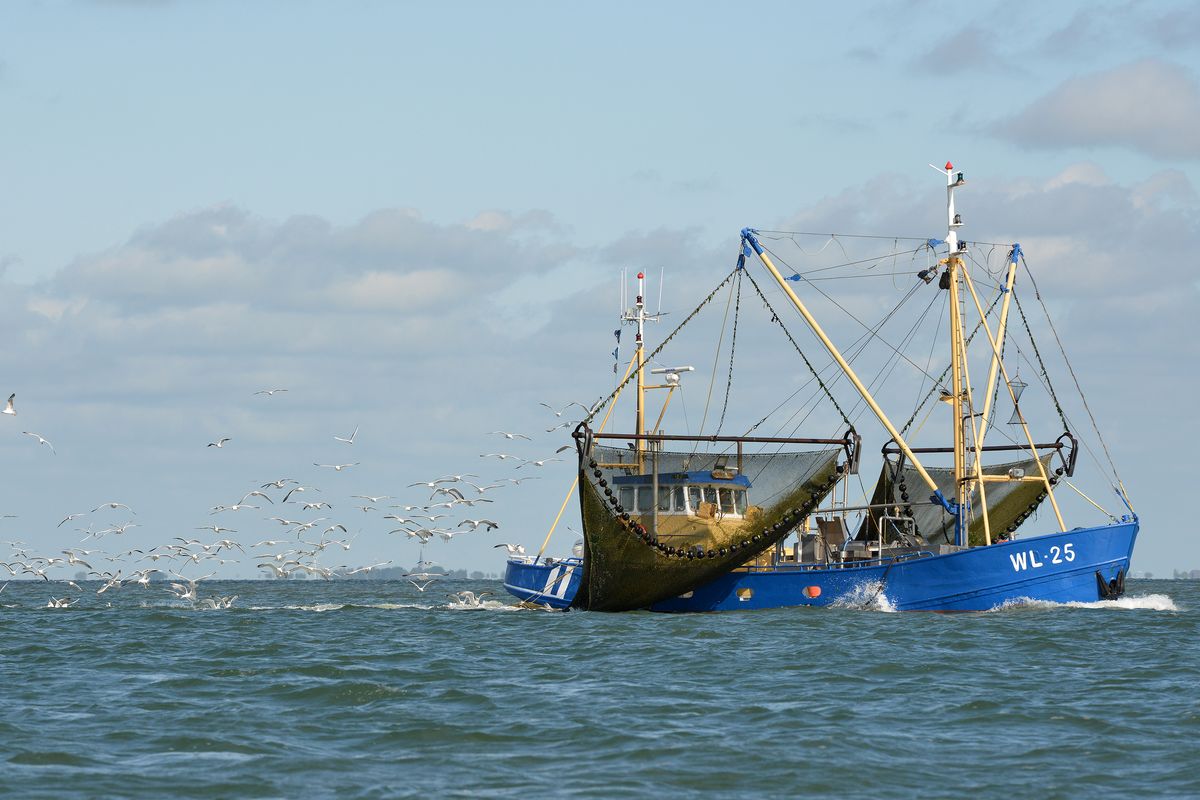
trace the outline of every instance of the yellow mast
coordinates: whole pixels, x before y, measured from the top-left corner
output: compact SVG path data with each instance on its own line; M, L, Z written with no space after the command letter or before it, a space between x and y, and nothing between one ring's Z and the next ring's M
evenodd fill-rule
M1021 252L1020 245L1016 243L1010 256L1010 266L1002 290L1004 294L995 340L1002 344L1005 340L1007 321L1010 308L1013 288L1015 281L1017 262ZM1000 361L997 355L993 354L989 371L986 388L985 403L982 415L979 436L982 443L988 429L993 409L992 400L999 372Z

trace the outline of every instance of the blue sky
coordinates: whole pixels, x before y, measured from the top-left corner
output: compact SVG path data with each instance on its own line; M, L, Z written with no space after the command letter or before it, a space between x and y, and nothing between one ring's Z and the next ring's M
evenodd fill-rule
M132 2L7 3L0 12L0 188L0 249L4 284L2 389L19 393L19 426L55 441L56 457L17 432L0 442L9 464L7 532L30 542L68 513L121 497L155 520L127 536L155 542L172 525L206 524L208 506L231 502L253 485L342 455L331 438L363 425L355 490L399 496L403 484L476 467L490 430L540 425L538 400L588 399L603 390L619 268L667 268L667 306L683 311L723 272L741 227L815 226L821 231L938 235L943 210L930 162L954 161L970 171L978 237L1022 241L1054 289L1096 409L1145 523L1136 566L1162 573L1200 556L1181 507L1197 425L1189 418L1194 391L1200 144L1200 12L1187 3L806 4L562 3L226 3ZM536 544L571 474L562 463L506 510L502 540ZM455 565L498 570L491 540L454 540L442 553ZM415 561L415 550L367 529L361 556ZM269 410L249 394L272 383L290 388ZM205 442L233 435L218 465ZM525 455L548 456L563 441L548 437Z

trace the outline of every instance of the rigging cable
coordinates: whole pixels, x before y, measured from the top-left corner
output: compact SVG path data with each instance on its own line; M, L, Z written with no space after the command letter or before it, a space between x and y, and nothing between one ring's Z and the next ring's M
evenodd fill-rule
M710 380L702 419L697 434L703 434L710 406L717 373L717 364L719 360L729 317L729 313L734 295L734 286L731 285L720 334L714 356L714 363L710 375ZM697 442L692 451L691 455L695 456L701 443ZM743 271L740 266L731 274L738 274Z
M848 416L838 403L816 369L809 360L766 297L762 290L749 272L747 272L747 277L760 298L772 315L772 321L778 325L801 358L820 388L831 402L840 415L847 426L852 426ZM772 412L749 428L746 433L748 434L764 423L774 412Z
M1074 383L1088 417L1104 451L1108 463L1121 495L1132 512L1131 504L1106 442L1102 435L1063 345L1047 309L1027 262L1022 253L1021 258L1022 265L1029 276L1034 289L1035 296L1041 306L1055 340Z
M714 435L719 435L726 417L733 377L734 362L740 310L742 275L745 271L741 270L736 283L736 298L734 302L734 313L731 337L731 347L729 357L729 365L723 405L720 418Z
M720 290L733 279L739 268L734 268L700 303L659 345L656 349L643 359L642 364L649 362L655 358L665 347L687 324L691 322L704 307L709 304ZM582 420L580 425L588 425L602 409L614 399L621 389L636 377L636 372L632 372L612 393L598 402Z

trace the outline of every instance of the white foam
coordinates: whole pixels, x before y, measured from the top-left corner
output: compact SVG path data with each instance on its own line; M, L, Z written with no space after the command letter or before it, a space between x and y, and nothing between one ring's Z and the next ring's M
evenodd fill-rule
M896 611L895 606L883 590L883 584L877 580L859 584L849 592L836 599L831 605L831 607L892 613Z
M1043 600L1035 600L1031 598L1016 598L1005 602L990 610L999 611L1020 608L1062 608L1139 610L1162 611L1180 611L1179 607L1169 596L1161 594L1150 594L1148 595L1127 596L1112 600L1101 600L1090 602L1071 602L1061 603Z
M519 605L507 603L499 601L482 600L474 603L465 603L453 601L443 607L448 610L496 611L516 611L523 610Z

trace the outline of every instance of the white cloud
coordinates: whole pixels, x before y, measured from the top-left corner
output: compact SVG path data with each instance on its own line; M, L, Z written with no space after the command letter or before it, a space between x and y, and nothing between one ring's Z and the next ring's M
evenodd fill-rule
M1179 66L1155 59L1147 59L1105 71L1069 79L1009 119L998 122L993 129L996 135L1030 148L1122 147L1163 159L1200 159L1200 86L1193 75Z

